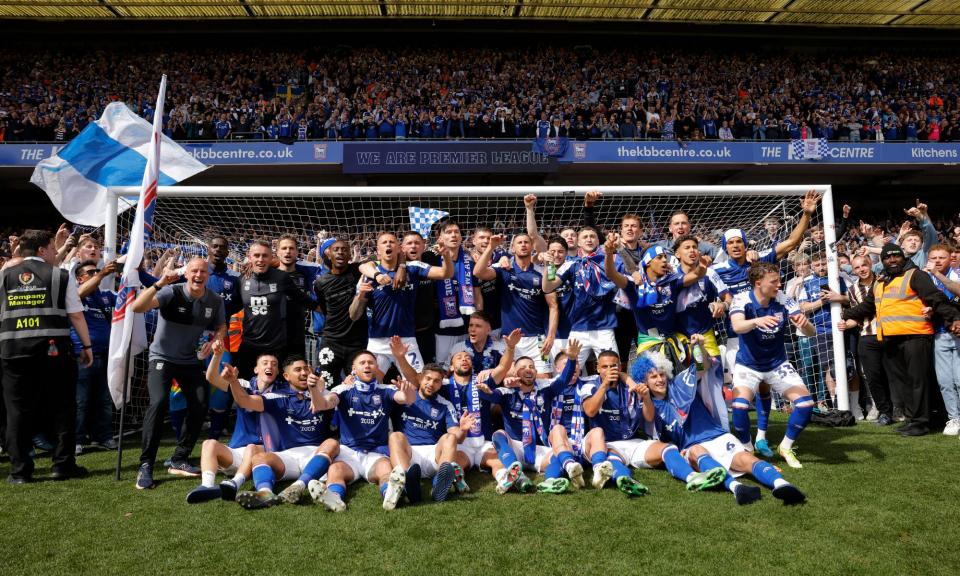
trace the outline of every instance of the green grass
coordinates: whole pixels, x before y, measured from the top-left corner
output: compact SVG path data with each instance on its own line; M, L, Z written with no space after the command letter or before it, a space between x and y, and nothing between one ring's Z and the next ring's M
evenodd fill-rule
M113 480L114 453L94 453L79 458L92 472L92 478L58 483L44 481L23 487L0 485L0 567L3 574L273 574L299 572L314 574L639 574L935 574L953 573L960 564L960 547L956 546L960 515L960 441L939 435L906 439L866 422L850 429L808 428L798 445L804 470L785 469L785 476L807 492L808 504L786 508L766 490L760 503L740 508L728 492L690 494L664 471L638 471L634 475L653 490L649 497L629 500L613 488L555 496L510 494L498 498L488 475L472 472L467 478L474 492L439 505L428 504L383 512L376 487L356 484L348 491L348 512L335 515L318 506L286 506L253 513L221 501L189 506L183 498L196 481L156 474L161 482L154 491L138 492L133 487L137 447L129 442L121 483ZM781 437L785 418L775 415L770 434L775 440ZM38 461L39 478L48 461Z

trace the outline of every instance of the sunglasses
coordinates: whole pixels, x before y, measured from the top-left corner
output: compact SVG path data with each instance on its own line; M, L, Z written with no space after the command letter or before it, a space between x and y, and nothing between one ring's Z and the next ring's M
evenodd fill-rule
M102 270L95 268L91 268L93 269L86 269L81 271L81 274L86 275L91 275L99 273Z

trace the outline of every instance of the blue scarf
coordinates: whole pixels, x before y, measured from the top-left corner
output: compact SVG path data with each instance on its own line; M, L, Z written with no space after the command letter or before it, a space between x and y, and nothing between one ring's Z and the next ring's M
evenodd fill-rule
M538 394L536 389L527 394L520 392L522 403L522 431L523 459L525 464L533 466L535 462L537 438L539 437L543 445L549 445L549 444L543 429L542 422L537 413L536 401Z
M354 372L350 373L355 377L354 386L358 391L365 393L372 391L376 387L378 383L376 379L369 382L364 381Z
M592 254L579 256L575 276L582 283L584 291L590 296L598 299L604 297L616 288L615 284L606 277L603 271L603 263L605 256L600 249Z
M481 425L481 405L478 390L476 384L476 375L474 374L468 384L464 386L465 390L461 391L461 387L455 380L454 376L448 377L446 385L449 399L455 408L459 417L468 412L475 418L474 426L467 432L467 437L483 437Z
M468 316L476 311L474 304L472 277L472 270L473 262L465 253L461 247L454 265L455 269L454 278L441 281L436 283L436 287L440 310L439 328L445 328L463 326L463 315ZM459 287L459 291L455 288L454 279Z
M583 456L583 439L585 435L585 420L582 409L582 398L575 386L574 399L574 410L571 418L569 439L574 453L578 456ZM555 425L561 423L565 395L557 395L554 399L551 408L551 415L550 426L551 430Z

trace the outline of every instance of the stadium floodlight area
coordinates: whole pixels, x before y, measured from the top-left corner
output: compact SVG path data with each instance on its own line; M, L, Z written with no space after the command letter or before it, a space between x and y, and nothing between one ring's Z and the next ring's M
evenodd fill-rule
M248 243L255 238L272 239L285 232L300 237L303 257L315 246L318 232L348 241L358 255L373 254L378 231L402 232L411 228L407 209L411 206L443 210L459 223L466 243L473 228L486 225L497 234L511 235L525 230L524 194L537 194L537 222L544 237L581 224L584 192L596 189L604 194L595 209L597 225L607 231L619 230L620 217L628 212L641 216L646 241L660 240L665 234L669 218L677 209L688 213L694 234L719 246L723 230L742 227L753 247L766 249L764 223L768 216L776 216L788 232L802 215L801 199L808 190L822 193L822 201L810 224L824 225L829 287L839 292L839 269L837 261L832 189L829 185L753 186L599 186L479 187L312 187L188 186L160 187L154 219L154 237L147 247L155 256L168 247L179 246L182 258L206 254L205 243L215 234L226 236L230 245L230 262L242 262ZM802 357L792 325L787 347L790 358L819 402L827 399L826 375L832 366L845 367L844 339L836 327L840 317L840 304L831 304L832 350ZM118 239L122 244L128 237L135 210L117 214L117 202L111 202L105 230L105 258L115 257ZM145 385L146 356L137 360L129 407L130 423L138 425L148 403ZM833 370L838 409L849 410L846 370ZM137 187L113 189L121 203L136 204ZM315 337L308 333L307 357L315 361ZM721 322L716 324L721 343L727 339Z

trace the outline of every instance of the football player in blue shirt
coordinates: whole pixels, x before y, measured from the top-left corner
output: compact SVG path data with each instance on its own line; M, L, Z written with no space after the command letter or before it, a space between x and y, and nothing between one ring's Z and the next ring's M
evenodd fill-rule
M473 272L476 277L483 280L497 279L501 302L502 329L508 333L517 328L521 329L523 337L518 345L518 354L535 358L539 378L546 378L552 373L552 366L549 361L559 321L559 310L555 294L543 294L542 279L545 273L543 268L532 262L533 241L528 234L517 234L512 239L510 266L505 268L499 264L491 264L494 252L503 242L503 236L495 235L491 237L487 246L479 258Z
M233 502L239 489L252 474L252 455L263 450L259 414L238 406L235 426L229 443L225 445L214 439L208 439L203 442L201 452L201 485L187 494L187 503L199 503L218 498ZM257 395L272 392L287 392L288 384L280 377L278 360L274 354L262 354L257 358L253 378L249 381L240 379L238 384L252 395ZM229 392L229 382L227 378L232 372L226 367L219 369L225 352L222 340L213 340L213 354L207 367L206 378L216 390ZM215 481L217 470L227 473L234 473L232 478L224 480L217 486Z
M447 361L448 365L452 366L452 358L459 353L464 352L470 355L472 360L472 365L478 371L492 369L498 365L505 349L505 342L501 339L496 339L491 335L492 329L488 316L482 309L471 314L468 326L468 333L466 338L451 348L450 357Z
M360 269L367 279L372 279L376 284L363 280L358 285L357 295L350 307L350 317L355 321L359 320L362 314L367 313L369 334L368 350L375 354L379 370L385 373L394 362L390 348L390 338L398 334L409 349L409 362L417 370L423 369L423 361L416 340L414 315L416 295L421 279L444 280L453 277L456 253L448 250L444 252L442 266L430 266L422 262L401 263L400 258L400 247L397 237L391 233L383 232L377 239L377 261L363 264ZM400 266L405 268L406 279L402 286L398 286L395 277Z
M751 263L748 259L748 247L746 233L741 229L730 229L725 232L722 239L722 248L728 257L725 261L714 263L712 268L726 285L732 296L749 291L752 287L748 280L748 273ZM772 248L760 252L752 262L763 262L776 263L799 245L810 223L811 217L818 207L821 196L813 190L807 192L801 202L802 214L797 224L785 240L778 243ZM725 365L732 372L733 360L739 341L728 320L725 325L727 339Z
M490 470L497 483L496 490L501 495L514 486L520 478L521 469L519 463L508 468L498 459L495 447L489 440L493 433L490 402L481 398L478 383L483 382L490 386L497 386L505 379L513 364L514 350L521 337L521 333L518 328L503 338L505 347L498 365L491 369L483 370L475 370L472 355L466 351L455 354L451 360L451 374L444 383L442 394L450 401L459 417L469 413L473 419L473 425L468 429L464 429L466 436L457 448L469 458L469 465Z
M596 230L586 226L579 231L578 236L579 257L562 265L556 272L556 276L552 281L546 273L543 277L543 292L547 294L554 292L562 283L569 282L573 284L573 303L571 309L571 331L568 338L578 340L582 346L578 363L582 369L591 352L598 356L601 352L609 350L617 352L617 346L613 329L616 324L616 308L615 299L617 292L615 284L608 278L603 269L604 254L600 247L599 237Z
M339 451L339 441L330 437L331 414L329 405L323 404L321 395L309 391L308 377L310 369L303 357L290 356L285 360L283 376L291 388L287 391L251 395L240 385L235 368L227 367L225 376L238 407L261 414L261 431L266 451L256 453L253 457L252 476L256 491L239 492L236 497L237 502L246 509L261 509L285 502L292 503L299 502L304 495L307 482L324 474ZM277 476L282 480L297 480L280 495L274 494L273 489Z
M685 273L673 271L668 258L669 253L660 246L650 246L642 254L639 271L629 277L622 274L617 270L613 256L619 241L618 235L614 233L607 236L605 247L605 258L604 265L607 276L617 287L626 290L630 300L634 302L635 313L638 331L647 335L664 338L674 338L677 332L676 317L676 300L682 289L696 282L706 274L708 264L703 260L694 269Z
M339 385L322 395L321 407L336 408L341 444L339 457L330 467L326 484L313 480L307 484L313 500L319 500L330 510L337 512L347 509L343 501L347 484L362 478L379 485L385 510L394 510L403 493L406 480L404 473L392 471L389 458L388 443L390 417L399 407L412 404L416 398L416 390L409 381L396 379L393 386L382 385L377 379L377 356L372 352L366 350L357 353L352 362L352 382ZM322 389L319 377L312 374L308 377L308 384Z
M446 369L434 363L425 366L422 373L417 373L406 360L406 347L396 336L391 342L401 374L419 388L414 403L401 409L401 429L390 434L389 442L390 459L395 471L402 471L411 482L406 484L405 490L411 503L420 501L419 476L424 475L432 480L432 498L438 502L444 501L452 487L458 492L467 492L469 488L464 480L464 468L470 466L470 460L464 452L458 451L457 447L466 437L466 430L470 430L477 420L468 411L460 415L454 406L439 394L446 376Z
M805 336L813 336L817 330L800 310L799 305L780 290L781 284L779 269L774 263L760 262L751 266L748 279L753 289L735 296L730 312L730 322L734 331L741 338L733 373L734 400L732 404L734 433L743 444L751 447L750 436L749 405L757 393L761 383L765 383L793 404L785 436L778 449L779 453L790 466L796 468L802 467L793 449L794 441L810 420L814 403L801 377L787 359L785 344L786 331L791 323Z
M583 469L574 454L565 428L560 424L550 427L554 399L565 389L574 383L575 364L570 362L566 364L563 372L547 385L538 385L536 367L532 358L521 356L513 363L517 379L516 387L499 387L492 390L484 381L477 384L482 398L501 406L504 422L504 429L493 432L492 441L499 459L507 469L525 468L545 473L546 481L538 485L538 491L548 493L565 493L573 485L579 487L585 485L582 477ZM526 491L531 484L521 470L515 485L520 492ZM570 338L567 353L569 357L578 357L580 350L578 341ZM565 471L570 479L561 477Z
M582 386L580 392L583 399L583 411L590 421L590 427L602 427L609 452L608 457L614 468L614 478L619 489L629 496L642 496L649 492L647 487L634 479L628 467L641 468L653 468L664 465L669 473L679 480L685 482L688 490L701 490L722 482L722 474L715 470L707 470L700 473L695 472L679 452L676 447L647 437L648 433L652 435L654 429L645 430L638 385L631 378L621 374L619 357L611 351L601 353L597 363L598 379Z
M637 359L632 367L634 377L639 381L638 392L643 401L643 414L646 422L654 424L661 439L668 440L684 451L689 462L700 470L723 470L722 480L726 489L733 493L738 504L743 505L753 503L761 498L760 488L740 483L736 478L747 472L772 490L774 496L788 504L796 504L805 501L805 495L781 476L774 466L757 458L732 434L725 432L706 407L702 399L703 386L694 381L689 383L680 378L671 378L672 365L661 353L646 352ZM700 347L701 356L709 363L716 362L703 346L703 335L693 335L691 345ZM697 374L701 383L706 375L703 370ZM692 401L687 403L680 399L692 394ZM683 390L683 386L693 386L695 390Z
M556 296L559 314L556 336L550 353L554 356L567 348L567 343L571 329L571 318L573 303L573 285L569 282L563 282L551 293ZM547 263L547 271L548 275L552 264L554 271L563 265L568 259L568 246L566 240L559 236L554 236L547 243L547 249L545 256Z

